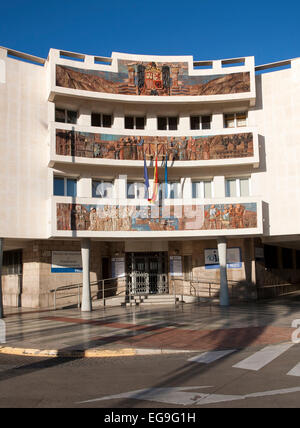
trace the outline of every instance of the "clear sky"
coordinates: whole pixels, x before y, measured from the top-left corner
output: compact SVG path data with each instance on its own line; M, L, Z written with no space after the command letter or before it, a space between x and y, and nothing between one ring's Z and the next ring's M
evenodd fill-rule
M254 55L257 65L300 56L300 0L287 0L283 2L274 0L226 1L214 0L116 0L112 1L94 0L81 1L77 0L12 0L1 3L0 38L0 45L46 58L50 48L60 49L83 53L109 57L113 51L128 53L164 55L192 55L195 60L218 59Z

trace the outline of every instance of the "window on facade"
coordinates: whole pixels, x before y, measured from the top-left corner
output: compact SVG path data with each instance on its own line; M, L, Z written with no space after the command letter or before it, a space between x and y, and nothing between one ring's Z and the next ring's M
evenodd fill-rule
M213 197L212 194L212 181L208 180L201 180L197 181L193 181L192 184L192 197L194 198L209 199Z
M130 199L145 199L146 197L146 189L144 183L140 182L132 182L128 181L127 184L127 198Z
M201 119L202 129L210 129L211 127L211 116L202 116Z
M76 197L77 195L77 181L78 180L64 177L54 177L54 195L57 196L69 196Z
M157 126L158 130L177 130L178 126L178 117L166 117L161 116L157 117Z
M18 250L16 251L7 251L3 252L3 257L2 274L5 275L18 275L22 274L22 250Z
M247 126L247 112L241 112L239 113L235 113L225 114L224 117L224 124L225 128L245 127Z
M167 188L168 190L167 199L177 199L181 198L181 183L178 181L173 181L169 182L168 183Z
M293 264L294 266L293 259L293 250L289 248L281 248L282 254L282 265L283 269L293 269Z
M207 116L190 116L190 127L192 130L209 129L211 128L211 116L205 115Z
M139 116L140 117L130 116L125 116L124 120L125 122L125 129L144 129L145 127L145 117Z
M278 258L278 246L264 245L264 251L265 267L268 268L273 268L275 269L279 267Z
M229 178L225 180L225 193L226 197L245 197L250 195L250 179L248 178Z
M100 127L104 127L111 128L112 126L112 115L105 114L99 113L92 113L91 116L91 126Z
M237 113L236 116L236 126L239 127L243 127L247 126L247 113L245 112L241 113Z
M57 122L66 123L75 124L77 123L78 113L79 112L75 111L64 109L56 108L55 111L55 121Z
M113 182L108 180L92 180L92 197L103 198L113 198Z
M300 250L296 250L296 269L300 269Z

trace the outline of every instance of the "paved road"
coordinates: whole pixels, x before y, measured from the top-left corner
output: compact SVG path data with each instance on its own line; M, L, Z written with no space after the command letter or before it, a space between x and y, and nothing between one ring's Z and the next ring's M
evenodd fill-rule
M0 407L58 407L139 408L157 408L248 407L300 407L300 345L288 343L279 345L261 346L239 350L230 349L220 352L196 353L184 353L168 355L73 360L63 359L46 359L0 355Z

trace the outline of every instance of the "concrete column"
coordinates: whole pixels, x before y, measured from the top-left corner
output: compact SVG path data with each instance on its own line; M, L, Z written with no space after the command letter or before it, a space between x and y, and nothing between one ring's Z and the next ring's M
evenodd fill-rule
M229 306L229 294L227 276L227 267L226 260L227 246L227 242L225 237L224 237L217 239L220 270L220 305L223 306Z
M83 278L82 301L82 305L81 310L84 312L91 312L92 310L91 296L90 281L90 239L82 239L81 244L82 261L83 273Z
M0 238L0 318L1 320L4 316L3 307L3 303L2 286L2 269L3 255L3 251L4 239L2 238Z

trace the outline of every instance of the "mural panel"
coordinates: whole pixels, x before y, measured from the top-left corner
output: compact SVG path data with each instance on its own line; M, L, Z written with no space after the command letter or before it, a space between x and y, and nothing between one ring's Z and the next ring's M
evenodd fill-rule
M99 204L87 205L79 204L57 203L57 230L94 231L170 231L237 229L253 228L257 228L257 203L232 204L222 204L178 206L128 206Z
M134 160L153 159L158 155L158 160L162 160L166 159L173 161L201 160L252 157L254 155L253 148L253 133L247 133L200 137L152 137L148 136L144 137L104 134L96 134L73 131L62 130L58 129L56 132L56 154L60 155L93 158L124 160Z
M175 63L137 62L118 60L118 72L91 70L83 69L60 65L56 65L56 85L62 87L97 92L126 95L161 96L190 96L232 94L238 93L250 92L250 72L201 76L188 76L188 63L183 62Z

